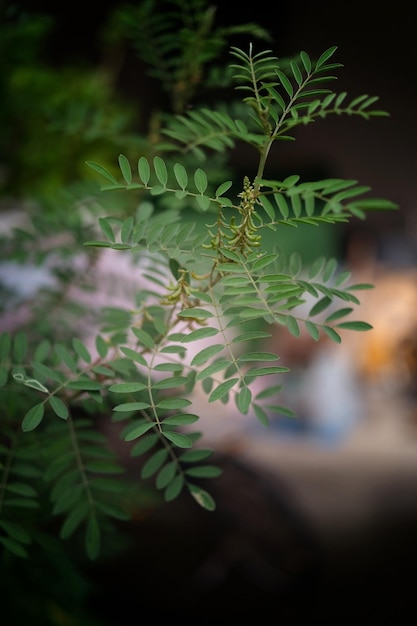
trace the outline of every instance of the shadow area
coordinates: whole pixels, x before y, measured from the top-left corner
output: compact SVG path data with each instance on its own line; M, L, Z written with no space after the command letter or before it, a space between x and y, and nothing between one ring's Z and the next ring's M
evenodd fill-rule
M347 531L329 530L324 540L294 497L286 482L234 457L224 456L217 461L224 469L223 475L207 486L217 502L216 511L209 513L196 506L189 496L159 508L129 528L129 547L125 553L91 568L88 575L94 580L95 590L90 599L90 609L109 626L126 626L141 618L180 620L181 624L222 625L296 624L301 619L317 619L322 624L340 624L347 620L369 618L378 624L391 623L403 614L416 611L415 588L417 569L417 540L416 536L417 510Z

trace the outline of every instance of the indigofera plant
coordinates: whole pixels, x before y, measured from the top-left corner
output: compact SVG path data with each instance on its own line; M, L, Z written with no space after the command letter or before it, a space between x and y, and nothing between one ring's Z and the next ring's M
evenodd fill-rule
M315 342L325 337L340 344L342 331L368 331L371 325L354 317L354 307L360 303L358 292L373 285L352 283L350 271L340 268L336 259L321 257L307 266L296 249L286 258L270 235L305 224L313 229L365 218L368 211L395 209L394 202L367 196L370 189L353 180L332 179L304 181L296 174L277 181L266 177L265 170L278 141L293 141L295 130L332 115L358 116L365 120L388 114L374 107L378 98L365 95L349 99L346 93L337 94L327 87L340 64L332 62L337 47L330 47L316 61L303 51L295 59L281 61L268 50L256 53L250 44L248 52L232 46L231 76L242 101L219 106L195 105L179 114L164 117L158 141L135 162L120 153L117 170L90 160L87 166L106 181L101 191L135 195L136 208L129 215L109 214L98 217L94 237L84 241L85 250L94 254L105 247L133 257L132 271L139 272L148 285L132 295L132 307L108 309L94 340L94 352L81 335L66 342L42 338L36 342L24 330L0 335L0 380L3 390L0 453L0 542L9 552L24 558L34 537L30 532L40 501L49 500L48 518L61 520L60 537L67 540L83 528L87 553L93 560L101 551L101 535L113 520L129 520L129 481L123 481L124 468L97 425L98 416L119 424L121 437L132 457L143 457L141 479L153 481L153 488L168 503L187 491L197 504L211 512L217 506L205 483L221 473L196 426L200 417L198 403L189 399L198 385L211 405L222 403L244 415L251 413L267 428L273 416L292 409L277 404L281 386L277 376L290 370L277 353L266 348L277 324L297 338L304 329ZM257 166L239 181L211 176L210 160L217 152L222 158L242 143L257 155Z

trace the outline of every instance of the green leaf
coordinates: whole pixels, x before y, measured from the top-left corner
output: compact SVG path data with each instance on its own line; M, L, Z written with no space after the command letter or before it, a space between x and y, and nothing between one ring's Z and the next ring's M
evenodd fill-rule
M325 296L314 304L312 308L310 309L309 313L309 317L313 317L313 316L317 315L326 309L332 302L331 298L327 296Z
M358 331L367 331L373 329L372 325L369 324L365 322L357 321L352 321L348 322L343 322L339 324L336 325L337 328Z
M397 209L398 205L387 200L381 199L362 199L348 205L349 210L353 211L354 209L363 210L390 210Z
M306 193L302 195L305 203L305 208L306 214L308 217L312 217L314 215L315 211L315 197L313 193Z
M44 378L52 380L59 383L63 383L63 377L61 373L53 370L40 362L34 361L31 364L35 374Z
M61 539L67 539L75 532L82 522L87 516L88 512L88 502L85 500L81 500L73 507L68 515L65 520L62 526L60 531L60 535Z
M335 330L328 326L323 326L323 330L330 339L336 343L340 344L341 342L341 338L340 336Z
M185 335L179 340L183 343L187 343L198 340L203 339L217 335L220 332L219 329L212 327L204 327L195 330L191 332L187 335Z
M289 315L285 316L285 323L289 331L293 336L298 337L300 336L300 329L297 320L292 316Z
M207 211L210 206L211 202L211 199L207 196L203 195L199 195L196 197L196 201L199 206L203 211Z
M158 436L156 433L152 433L147 435L139 440L135 444L130 451L130 456L135 457L140 456L149 450L154 447L158 440Z
M120 237L123 244L125 244L129 243L131 235L133 229L134 221L133 216L129 216L123 223L121 230Z
M275 220L275 210L271 202L267 196L261 194L260 199L261 204L268 216L272 222Z
M214 511L216 507L215 502L211 495L205 490L195 485L187 484L188 488L192 496L201 507L205 509L210 511Z
M245 378L255 377L268 375L275 374L285 373L291 370L287 367L281 366L283 367L274 366L269 367L265 367L255 368L248 370L245 374Z
M202 370L197 374L196 380L203 380L207 377L211 376L216 373L226 368L230 365L230 361L223 359L219 359L213 363Z
M263 426L268 427L270 423L269 417L268 416L264 409L259 405L255 403L252 404L256 416L258 420Z
M96 348L100 356L100 357L104 359L107 355L109 347L108 343L105 340L102 336L98 335L96 338L95 342Z
M313 279L320 275L323 270L326 261L324 257L320 257L313 262L309 270L309 279Z
M153 454L146 462L142 468L141 473L141 478L147 479L158 471L162 466L165 462L167 458L169 453L166 448L162 448Z
M117 185L118 183L111 173L107 171L104 167L99 164L92 161L86 161L86 165L101 175L114 184Z
M109 243L104 241L96 240L91 240L84 242L84 244L83 245L91 247L96 247L111 248L112 246L113 245Z
M305 323L306 328L309 334L313 340L318 341L320 337L320 333L318 328L317 325L307 320Z
M132 182L132 173L130 164L126 156L122 154L120 154L118 159L120 168L124 179L129 186Z
M11 482L6 483L6 491L22 496L33 497L37 497L37 492L32 486L25 483Z
M174 480L178 467L176 462L172 461L172 462L166 464L159 472L156 479L156 485L157 489L162 489L166 488L169 483Z
M234 262L239 263L241 262L241 257L235 252L226 248L220 248L219 253L220 251L221 255L225 257ZM230 266L234 268L234 265Z
M22 422L22 431L27 432L34 430L41 422L43 418L44 414L44 403L39 403L32 407L25 415Z
M114 377L114 371L108 367L104 366L99 365L91 367L91 370L93 373L98 374L101 376L107 377Z
M70 450L68 451L63 451L50 462L44 473L44 480L47 482L56 481L51 492L51 499L55 499L55 489L58 493L69 484L72 484L79 479L79 474L78 470L71 470L69 469L72 465L74 458L74 452ZM66 473L57 480L57 477L61 475L63 471Z
M248 352L250 353L242 354L239 358L239 362L258 361L273 361L281 359L277 354L268 352Z
M89 515L87 522L85 538L86 551L88 556L91 560L95 560L98 556L100 551L101 543L101 533L99 525L97 520L96 515Z
M161 372L182 372L184 368L184 365L179 363L173 363L167 362L169 363L161 363L156 365L153 369L154 371Z
M165 188L168 180L168 177L166 165L162 158L158 156L156 156L153 161L155 172L158 180L161 184L163 188Z
M300 57L304 67L305 70L309 75L311 71L311 61L309 56L305 51L301 51L300 53Z
M80 480L80 473L78 468L72 468L72 463L74 458L74 454L72 451L68 452L65 450L61 455L56 457L52 463L48 467L45 473L47 477L48 482L54 481L50 496L52 500L56 500L61 494L69 488L72 489ZM58 475L65 471L58 479ZM54 466L54 471L49 470Z
M260 270L274 262L277 258L277 254L273 254L269 255L267 254L257 259L254 263L252 269L256 272Z
M302 208L300 195L296 194L292 194L290 200L291 198L291 206L295 217L300 217L301 215Z
M113 411L120 412L128 412L135 411L144 410L150 407L152 405L147 402L127 402L129 403L125 403L117 405L113 408Z
M328 59L332 56L337 49L337 45L329 48L324 52L322 54L319 58L316 64L315 68L316 70L318 69L325 64Z
M184 413L182 414L178 414L164 419L163 422L164 425L181 425L195 423L199 418L197 415Z
M210 478L219 477L223 473L222 469L212 465L203 465L201 466L196 466L185 470L185 474L188 476L202 478Z
M209 318L214 317L214 313L201 308L195 307L191 307L193 308L188 308L178 313L178 316L182 318L188 318L205 319Z
M40 507L39 502L36 500L27 497L25 498L7 498L3 500L3 504L9 507L17 507L29 509L35 509Z
M130 244L120 243L116 243L111 245L111 248L115 250L126 250L131 248L132 247Z
M132 429L124 438L125 441L131 441L139 437L150 430L150 429L154 427L155 424L152 422L146 422L140 424Z
M6 360L9 356L11 351L12 343L11 335L7 332L3 332L0 336L0 361L2 361Z
M302 264L301 255L297 252L293 252L290 257L289 264L289 270L292 276L293 277L294 277L300 272L302 268Z
M179 458L181 462L188 463L194 463L198 461L203 460L214 454L213 453L213 449L209 449L199 448L200 449L188 450L181 454Z
M173 501L175 499L179 496L182 490L184 485L184 481L183 476L177 475L169 484L165 490L164 495L164 500L167 502Z
M323 281L328 282L336 270L338 265L338 263L336 259L332 258L328 260L323 273Z
M13 342L13 357L17 363L22 363L26 356L28 348L28 342L27 335L22 331L18 331L14 337Z
M183 269L176 259L169 259L169 267L173 275L176 280L179 280L181 275L180 270ZM174 231L175 233L178 226L175 224L170 226L174 227Z
M282 193L277 193L273 196L276 203L280 213L285 220L288 218L289 214L289 206L286 199Z
M66 420L67 419L69 414L67 406L64 403L61 399L55 396L51 396L49 399L49 403L52 409L56 415L62 419Z
M139 382L125 382L123 383L116 383L109 386L108 390L115 393L122 393L120 394L129 393L133 393L141 391L147 388L146 384Z
M66 365L71 372L76 373L77 371L77 364L72 356L64 346L60 344L56 344L54 348L55 352L60 360Z
M0 527L7 533L9 537L19 542L19 543L30 544L32 539L30 534L21 526L16 522L11 523L4 520L0 520Z
M14 555L20 558L28 558L28 552L20 543L9 537L0 536L0 542L4 547L4 548Z
M230 263L218 263L217 268L219 271L226 272L238 273L240 272L245 275L246 278L247 271L246 267L237 264L237 263L232 262Z
M189 437L183 434L170 431L163 431L163 436L170 441L175 445L181 448L188 448L192 447L192 439Z
M233 185L232 181L227 181L219 185L215 192L215 197L218 198L228 191L232 186Z
M8 380L9 372L8 368L1 366L0 367L0 387L5 386Z
M121 346L123 347L120 347L121 352L127 356L127 357L133 361L138 363L146 367L147 363L144 357L138 352L137 351L127 347Z
M271 333L263 331L248 331L237 335L232 339L231 343L238 343L248 341L252 341L258 339L266 339L271 337Z
M251 403L252 397L252 393L248 387L244 386L238 393L235 398L236 405L241 414L246 414L248 411Z
M111 517L120 521L131 521L131 515L123 508L119 506L113 504L97 501L96 504L97 509L102 512L109 517Z
M161 409L170 409L168 410L180 409L190 405L192 403L189 399L179 398L172 397L174 398L168 398L160 400L156 406Z
M224 344L214 344L203 349L194 356L191 362L190 366L196 366L201 365L207 361L212 357L217 354L224 349Z
M155 433L151 433L142 438L136 443L134 445L131 449L130 454L133 457L137 457L143 454L151 449L158 441L158 435Z
M68 383L67 387L72 389L88 391L98 391L102 389L103 385L96 381L88 379L84 379L80 378L79 380L72 381Z
M292 98L294 91L293 93L293 88L287 76L281 70L277 69L276 68L276 72L279 78L281 83L288 95Z
M206 191L208 184L207 176L205 172L201 169L197 168L194 175L194 182L198 191L202 194Z
M294 78L299 86L303 83L303 78L300 70L297 64L294 60L290 60L290 66L292 70Z
M72 339L72 344L75 351L79 357L81 359L87 364L91 363L91 356L88 350L85 345L81 342L81 340L76 337Z
M174 174L179 185L182 189L186 189L188 182L188 175L186 170L182 163L175 163L174 166Z
M179 354L182 358L184 357L186 353L186 349L184 347L176 345L170 345L163 347L160 351L161 353L168 354Z
M179 387L184 385L188 382L188 378L180 376L174 376L172 377L163 379L156 382L153 386L154 389L171 389Z
M331 314L325 319L325 323L329 323L336 320L340 319L340 318L350 314L353 310L352 308L343 308L336 311Z
M233 378L228 380L227 380L222 383L215 388L211 393L208 399L209 402L213 402L220 399L225 396L234 385L238 382L239 378Z
M282 384L277 384L275 385L270 385L258 392L256 396L256 399L266 398L279 393L282 391Z
M118 494L124 491L125 485L121 481L114 478L104 477L93 477L90 481L90 485L93 489L97 489L104 492L109 493L114 493Z
M98 223L103 233L111 243L115 243L115 236L111 225L107 219L105 218L98 218Z
M79 501L81 496L83 495L84 489L82 484L78 485L73 485L67 490L59 494L59 497L57 498L54 506L52 512L54 516L60 515L67 512L72 509L75 504Z
M150 178L150 168L148 160L143 156L139 158L138 163L138 173L140 178L145 185L146 187L148 183Z
M133 334L139 339L140 343L146 347L151 349L154 347L155 343L151 335L142 329L133 327L132 330Z

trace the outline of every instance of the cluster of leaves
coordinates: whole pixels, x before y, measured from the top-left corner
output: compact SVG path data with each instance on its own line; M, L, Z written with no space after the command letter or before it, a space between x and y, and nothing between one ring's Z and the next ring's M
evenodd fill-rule
M242 99L239 105L184 107L182 84L192 79L181 73L188 63L176 64L172 88L177 94L174 116L165 116L156 137L133 169L129 157L122 153L114 170L93 160L88 167L107 181L102 190L113 194L134 194L136 209L125 215L113 211L99 217L83 241L87 253L107 248L131 255L140 277L150 285L133 295L134 307L106 309L94 345L94 353L80 335L66 343L35 337L33 332L2 333L0 337L0 383L5 391L4 414L0 445L0 543L16 556L26 557L36 507L43 506L43 518L60 518L60 536L67 540L83 528L87 555L93 560L101 551L101 533L112 520L129 520L130 508L126 501L126 488L130 486L107 438L100 429L103 416L120 426L120 436L132 457L142 457L141 479L153 478L155 489L167 503L187 492L203 508L214 511L216 502L200 481L219 477L221 469L208 461L213 452L202 444L202 432L192 430L200 418L199 401L193 402L193 392L200 386L209 404L228 403L242 415L250 414L267 428L272 416L292 411L275 400L281 388L277 377L289 371L277 353L262 348L269 343L277 324L297 338L304 327L315 342L325 337L339 344L342 330L367 331L370 325L350 317L359 301L356 293L372 285L352 283L349 270L340 270L336 259L322 257L307 268L296 250L286 259L277 247L265 243L265 233L306 225L312 228L366 218L366 211L394 209L392 202L366 197L369 189L352 180L302 181L297 174L278 181L265 178L265 168L272 147L278 140L293 141L295 128L332 115L356 115L365 119L386 114L373 106L378 98L361 96L349 101L345 93L337 94L326 88L339 64L329 62L337 48L329 48L315 61L302 51L297 59L282 62L268 51L255 54L250 44L248 53L233 46L230 77ZM188 61L190 49L202 67L220 48L203 46L196 55L191 32L201 41L203 33L187 24L178 40L178 25L169 13L150 19L149 25L166 45L157 49L169 59L174 41L181 43L181 59ZM221 178L209 168L214 154L223 156L242 143L258 154L257 171L247 173L234 194L235 180ZM213 17L198 0L191 3L206 32ZM184 208L192 206L200 219L184 219ZM155 77L171 69L158 63ZM174 36L167 45L167 33L175 24ZM29 511L17 521L20 510ZM152 49L142 49L152 59ZM143 11L153 5L143 3Z
M0 142L0 165L2 169L1 192L20 199L29 196L32 201L36 198L52 202L57 190L85 178L85 161L92 152L104 160L110 159L115 150L130 148L134 154L143 143L132 130L137 113L126 100L113 94L112 78L89 65L74 61L72 65L57 68L46 62L44 48L55 25L51 15L33 13L20 9L17 3L3 2L0 8L0 70L0 120L3 130Z

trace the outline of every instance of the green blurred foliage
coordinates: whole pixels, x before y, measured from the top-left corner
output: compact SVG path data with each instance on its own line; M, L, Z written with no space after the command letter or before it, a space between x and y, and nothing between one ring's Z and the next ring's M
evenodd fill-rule
M0 139L0 193L20 199L50 197L56 191L81 179L93 179L85 165L85 160L93 158L110 164L121 147L129 153L137 149L142 141L133 131L139 108L114 90L111 77L105 68L98 68L85 62L63 67L53 67L43 53L54 28L54 21L50 16L29 14L11 5L7 9L3 7L0 24L0 124L2 128Z

